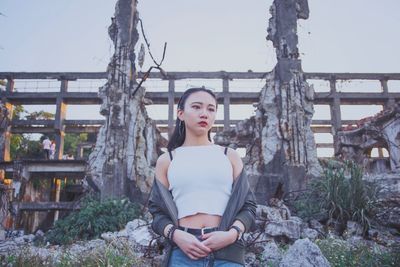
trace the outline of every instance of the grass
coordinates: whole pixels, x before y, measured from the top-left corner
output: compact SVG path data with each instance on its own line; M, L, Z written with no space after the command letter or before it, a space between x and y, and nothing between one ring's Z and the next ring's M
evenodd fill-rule
M322 240L317 240L316 243L319 247L324 255L330 263L332 267L371 267L375 266L384 267L395 267L400 266L400 247L394 247L390 248L386 251L377 251L364 245L355 248L350 246L344 241L332 239L326 239Z
M330 161L324 169L324 173L323 177L312 181L309 185L309 189L294 202L294 206L299 216L306 220L313 219L321 220L326 219L336 220L341 225L345 226L349 220L355 221L361 224L363 228L363 234L365 235L370 227L372 219L374 218L377 205L377 196L378 190L376 186L367 183L362 180L363 174L361 168L351 161L339 162Z
M57 259L51 257L43 258L36 255L27 249L21 251L17 254L4 256L2 257L0 266L15 267L73 267L77 266L94 267L106 267L115 266L113 267L149 266L145 262L137 257L135 252L128 242L118 242L118 245L114 243L110 243L107 247L92 250L88 253L82 253L78 255L73 255L67 251L63 252L59 258Z

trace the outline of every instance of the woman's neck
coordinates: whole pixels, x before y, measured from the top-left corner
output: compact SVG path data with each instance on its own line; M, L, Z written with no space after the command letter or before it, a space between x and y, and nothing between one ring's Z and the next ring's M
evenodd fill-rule
M183 142L182 146L200 146L209 145L213 144L213 143L209 141L207 136L203 137L195 138L196 137L186 136L184 143Z
M206 141L189 141L185 140L185 142L181 145L184 146L201 146L210 145L214 144L207 139Z

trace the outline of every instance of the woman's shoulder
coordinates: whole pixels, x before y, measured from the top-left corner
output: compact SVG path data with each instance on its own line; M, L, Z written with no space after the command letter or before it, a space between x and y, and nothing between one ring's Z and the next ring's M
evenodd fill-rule
M163 153L159 156L157 160L156 167L157 169L157 166L162 167L166 167L164 166L168 167L169 163L171 162L169 152L165 152Z
M243 168L243 162L240 155L235 149L228 147L227 148L226 154L232 165L233 169L234 180L235 179L236 179L242 170Z
M168 152L160 155L157 160L155 168L155 173L156 179L158 179L162 184L168 188L169 186L167 175L168 168L171 161L170 160L169 154Z

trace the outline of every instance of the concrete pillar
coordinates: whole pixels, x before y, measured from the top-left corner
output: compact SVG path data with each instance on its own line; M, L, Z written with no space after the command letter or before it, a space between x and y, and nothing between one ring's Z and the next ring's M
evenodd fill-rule
M332 126L332 132L334 144L334 152L335 154L339 151L338 147L337 132L339 131L342 126L341 119L341 110L340 106L341 104L340 97L336 91L336 80L337 79L333 78L330 81L330 92L333 97L333 101L330 105L330 109Z
M386 79L382 79L384 80L380 80L381 84L381 90L383 94L387 97L387 101L385 103L384 108L387 108L391 106L394 106L395 102L395 100L394 98L390 98L388 88L388 83L387 85L388 80Z
M56 179L54 179L55 185L55 201L56 203L60 201L61 182L61 179L54 178ZM54 222L56 222L58 220L59 216L59 210L56 210L54 213Z
M56 150L54 159L58 159L58 160L62 159L63 153L64 144L65 128L64 121L66 117L67 105L64 101L63 97L65 92L67 92L68 86L68 81L66 80L61 80L61 92L59 96L57 97L56 108L55 121L54 128L56 136Z
M224 129L225 131L230 129L230 105L229 86L229 82L228 78L224 78L223 81L223 87L224 105Z
M170 138L172 134L174 125L174 112L175 94L175 80L171 79L170 81L169 79L168 96L168 137Z
M1 162L2 161L11 161L10 151L11 137L11 123L9 123L12 119L13 110L14 108L12 104L8 102L7 98L3 97L1 100L5 108L4 115L4 116L1 127L4 127L2 135L2 144L0 144L0 146L2 149L0 157ZM6 92L10 93L14 91L14 80L10 78L11 79L7 79Z

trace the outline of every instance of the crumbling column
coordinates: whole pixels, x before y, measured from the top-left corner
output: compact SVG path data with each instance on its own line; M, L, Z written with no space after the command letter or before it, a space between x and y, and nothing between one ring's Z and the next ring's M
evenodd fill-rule
M145 92L143 87L137 88L137 77L135 61L136 60L135 47L139 37L137 31L138 13L136 0L119 0L116 4L115 16L109 29L109 34L114 44L115 51L107 70L108 74L108 81L100 90L100 95L102 99L101 114L105 116L105 122L99 132L95 148L89 158L90 174L87 179L88 184L99 191L102 197L128 197L132 200L144 201L151 188L154 175L154 167L157 157L161 152L157 145L161 137L153 121L148 117L143 100Z
M263 203L271 197L280 183L283 184L283 189L286 193L300 190L305 187L307 179L311 176L318 176L321 172L321 168L318 162L314 137L310 127L313 114L313 99L314 95L313 88L308 85L304 76L299 58L297 28L297 18L307 19L309 14L308 4L307 0L275 0L270 9L272 16L269 21L268 34L267 39L272 41L275 48L278 62L273 71L266 76L266 86L261 90L260 97L255 116L238 124L234 130L216 136L216 142L223 142L224 136L237 142L237 146L246 146L246 170L249 175L251 184L255 192L258 202Z
M6 98L2 98L0 105L0 161L10 161L11 159L10 153L11 135L11 121L13 112L13 108L14 108L12 104L8 102ZM14 91L14 80L10 78L7 80L7 84L6 89L8 93Z

